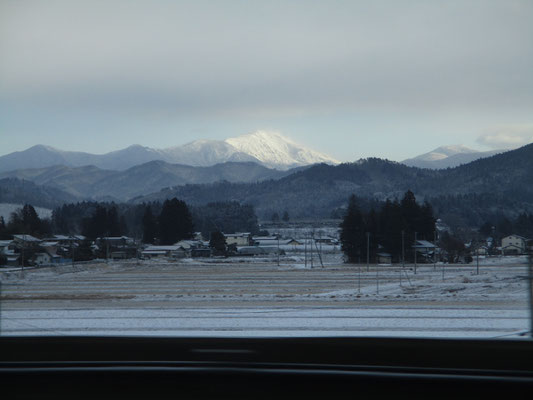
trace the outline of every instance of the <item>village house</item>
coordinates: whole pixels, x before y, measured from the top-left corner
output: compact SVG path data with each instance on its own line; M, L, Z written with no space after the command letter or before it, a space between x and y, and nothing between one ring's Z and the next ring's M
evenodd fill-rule
M182 258L187 257L187 251L182 246L178 245L151 245L142 250L141 255L145 258L155 258L159 257L178 258Z
M35 254L32 260L32 262L36 265L47 265L52 263L52 259L51 255L46 252L40 252Z
M226 244L229 246L233 244L239 247L242 246L251 246L252 244L252 237L251 233L241 233L237 232L237 233L228 234L224 234L226 240Z
M24 234L15 234L17 235L13 235L13 242L12 244L17 248L36 248L40 245L41 241L41 240L30 235Z
M438 249L436 245L428 241L424 240L417 240L412 247L415 251L417 256L417 262L433 262L436 255L435 253Z
M527 244L527 239L521 236L513 234L506 237L502 238L501 247L503 255L511 255L526 254L527 250L526 242Z
M278 249L276 245L276 247L272 246L245 246L238 248L237 253L240 256L257 256L274 255L278 254ZM279 253L281 254L285 254L284 250L280 250Z
M388 253L384 252L380 252L378 253L377 254L377 260L378 264L391 264L392 262L392 255Z
M5 254L7 253L12 242L12 240L0 240L0 254Z

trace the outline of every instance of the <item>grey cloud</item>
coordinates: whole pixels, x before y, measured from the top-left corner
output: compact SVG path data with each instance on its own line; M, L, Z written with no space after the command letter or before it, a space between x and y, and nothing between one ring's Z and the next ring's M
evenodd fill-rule
M477 142L488 147L495 149L511 149L520 147L533 142L533 124L525 124L521 125L502 126L490 130L479 137L478 136Z
M317 2L173 2L125 1L77 2L70 1L38 2L22 1L3 3L0 20L0 97L9 102L37 101L40 97L49 106L79 105L85 107L180 110L199 113L282 113L292 109L313 112L335 108L469 108L510 109L533 107L533 24L533 2L504 1L435 2L359 1Z

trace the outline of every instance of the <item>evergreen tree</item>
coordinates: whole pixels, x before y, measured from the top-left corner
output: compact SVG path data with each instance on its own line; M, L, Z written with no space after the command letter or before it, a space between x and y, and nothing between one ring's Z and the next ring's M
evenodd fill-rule
M278 213L276 212L274 212L271 217L271 221L274 222L279 222L280 218Z
M448 262L453 263L459 262L461 257L465 255L466 251L465 247L463 242L455 237L451 236L448 232L444 232L440 240L440 247L447 253Z
M388 253L395 259L399 260L402 254L402 231L404 231L405 226L400 203L396 200L393 202L388 199L383 206L379 218L380 228L378 236L380 242ZM405 247L407 247L407 243L405 240Z
M433 208L429 202L425 201L421 208L420 207L420 212L417 229L418 234L418 238L426 240L433 241L435 229L436 229L435 224L436 221L433 215Z
M109 225L107 220L108 216L107 211L105 207L97 204L95 209L91 216L82 220L82 234L88 238L95 240L98 236L99 237L109 236Z
M7 227L4 220L3 216L0 216L0 240L8 240L10 235L8 234Z
M282 218L282 219L284 222L288 222L290 218L289 215L290 214L286 211L284 211Z
M192 217L187 206L183 201L173 198L173 199L164 201L161 213L159 217L160 239L161 244L166 245L172 244L183 239L188 239L193 237L193 228Z
M157 220L153 214L150 206L146 206L144 214L142 219L143 231L143 242L153 244L155 239L157 238L158 234Z
M227 251L226 239L224 235L224 234L219 231L215 231L210 233L210 241L209 246L212 248L215 255L225 255Z
M13 233L23 233L35 236L39 236L43 232L41 219L40 219L33 206L29 204L25 204L23 207L17 210L11 214L10 221L8 225L8 230Z
M372 208L368 214L364 216L365 232L369 232L369 241L368 245L363 248L363 257L366 261L367 253L367 247L369 251L369 258L370 262L375 262L377 258L379 235L379 220L378 215L374 209Z
M363 248L365 248L365 229L362 215L357 203L356 195L352 195L349 200L348 208L345 216L340 226L341 230L340 237L342 250L346 256L349 263L361 262L361 257L363 253Z
M116 207L112 206L107 210L106 227L107 235L113 237L117 237L122 235L122 231Z

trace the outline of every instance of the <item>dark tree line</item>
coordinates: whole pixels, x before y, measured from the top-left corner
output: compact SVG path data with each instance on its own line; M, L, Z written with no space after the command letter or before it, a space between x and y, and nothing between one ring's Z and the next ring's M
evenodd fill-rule
M2 216L0 216L0 239L10 239L13 234L27 234L38 237L42 237L51 233L52 229L50 220L46 219L41 219L38 215L33 206L29 204L26 204L21 208L10 214L11 215L7 224Z
M411 246L415 240L415 233L418 240L433 240L435 229L435 221L431 205L427 202L421 205L417 203L413 192L407 191L401 201L395 200L387 200L377 212L373 207L367 212L361 211L356 197L352 195L349 201L348 209L340 226L341 230L341 238L342 249L350 263L367 261L367 246L370 260L375 263L378 251L388 252L396 261L402 257L402 238L406 259L411 255Z
M502 215L496 218L492 218L480 226L479 231L480 234L485 237L492 237L499 240L504 237L512 234L516 234L528 238L533 238L533 215L527 212L523 212L513 219Z
M249 205L243 205L237 202L214 202L200 207L195 207L192 209L193 219L196 230L201 232L203 237L209 239L211 232L219 231L224 233L249 232L256 235L259 231L258 220L253 206Z
M98 205L91 216L82 220L82 234L88 238L93 239L98 238L96 237L110 236L114 237L121 236L126 233L127 229L126 223L124 217L119 217L116 206L107 207Z
M139 204L96 202L82 202L64 205L53 210L52 217L52 233L71 234L83 234L90 238L102 236L119 236L124 235L143 240L148 243L171 243L177 237L183 238L192 236L192 231L200 231L205 238L209 238L211 232L220 231L225 233L246 232L257 233L259 229L257 218L253 205L242 205L237 202L217 202L190 208L182 200L172 199L162 203L158 202ZM192 226L188 221L192 219Z
M194 227L191 214L187 206L183 201L174 198L164 202L160 213L157 217L153 214L150 205L146 206L142 220L143 230L143 242L148 243L159 243L163 245L169 245L177 242L180 240L192 238L194 233Z

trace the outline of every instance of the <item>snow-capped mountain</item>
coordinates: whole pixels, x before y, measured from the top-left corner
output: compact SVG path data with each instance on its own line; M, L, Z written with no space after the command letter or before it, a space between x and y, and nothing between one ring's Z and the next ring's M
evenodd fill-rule
M481 151L474 150L462 145L451 145L449 146L441 146L427 153L402 161L403 164L410 166L421 168L438 169L451 168L477 160L477 159L489 157L502 152L506 150L498 150L481 152Z
M256 132L225 140L225 142L231 145L240 151L253 157L260 161L263 165L275 168L287 169L293 167L319 163L336 164L340 162L331 157L298 144L276 132L256 131Z
M321 163L338 164L337 160L300 145L277 133L259 131L254 133L224 140L199 140L179 146L163 149L155 149L138 145L133 145L124 149L100 155L81 152L64 151L47 146L37 145L23 151L11 153L0 157L0 172L31 168L44 168L57 165L62 165L70 167L93 165L99 168L113 170L124 170L151 161L159 160L174 164L205 167L228 162L254 162L270 168L285 170L294 167Z
M240 151L231 145L223 141L211 140L199 140L180 146L165 149L160 151L163 160L172 163L177 163L185 165L206 167L226 162L256 162L260 164L259 160L250 155Z

